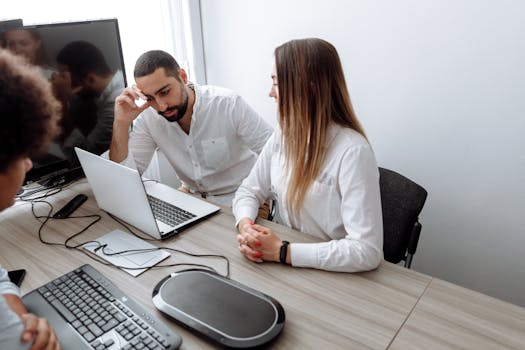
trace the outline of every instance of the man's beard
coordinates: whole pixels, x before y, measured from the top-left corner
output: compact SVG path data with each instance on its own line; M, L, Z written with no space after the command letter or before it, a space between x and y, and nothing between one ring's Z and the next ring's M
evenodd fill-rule
M175 122L179 121L183 117L187 110L188 104L188 95L185 90L185 88L182 90L184 95L184 102L179 105L169 107L164 111L158 111L158 114L164 117L167 121L171 122ZM168 117L164 115L169 113L174 110L176 110L176 113L169 117Z

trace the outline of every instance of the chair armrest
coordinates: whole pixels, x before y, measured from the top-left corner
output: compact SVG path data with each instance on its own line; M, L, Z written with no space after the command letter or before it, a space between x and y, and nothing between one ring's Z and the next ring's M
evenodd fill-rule
M419 239L422 226L419 222L420 221L416 221L413 226L408 245L407 250L409 255L410 254L415 254L417 248L418 242Z

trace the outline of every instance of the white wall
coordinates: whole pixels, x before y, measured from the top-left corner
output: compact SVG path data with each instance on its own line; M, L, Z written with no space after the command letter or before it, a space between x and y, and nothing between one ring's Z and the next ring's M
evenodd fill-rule
M273 51L276 46L291 39L314 36L326 39L337 47L342 58L353 103L373 145L380 165L399 171L424 186L430 193L421 217L423 232L412 268L509 301L525 306L525 180L525 138L521 135L525 130L525 2L518 0L439 0L429 1L407 0L348 1L332 0L201 0L205 57L208 83L229 87L243 95L261 114L275 125L275 105L268 96Z

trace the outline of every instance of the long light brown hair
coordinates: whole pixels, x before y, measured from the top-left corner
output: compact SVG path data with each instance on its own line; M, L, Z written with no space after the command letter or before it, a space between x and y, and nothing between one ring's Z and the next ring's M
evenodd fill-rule
M295 218L299 219L299 214L307 191L321 171L327 152L327 135L329 126L333 123L355 130L366 137L352 107L340 59L334 46L326 41L315 38L293 40L285 43L275 49L275 61L279 96L278 100L279 122L282 132L282 142L284 146L285 166L289 181L286 201L289 209Z

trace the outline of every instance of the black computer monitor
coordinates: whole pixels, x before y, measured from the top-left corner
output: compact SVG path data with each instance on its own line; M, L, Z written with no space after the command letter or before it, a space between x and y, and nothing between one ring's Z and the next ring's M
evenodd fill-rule
M109 148L112 122L113 115L109 103L108 92L92 90L84 78L91 72L99 76L114 77L109 87L122 90L126 85L126 78L117 18L88 21L27 25L20 28L20 24L1 27L0 32L1 45L17 54L25 56L33 64L39 67L43 75L52 83L56 96L63 105L63 114L61 122L61 133L52 144L48 153L33 159L33 168L26 176L26 183L38 181L42 184L51 186L82 175L73 147L79 147L91 152L100 154ZM67 88L56 82L65 81L55 78L66 71L72 83ZM100 115L102 108L107 113L102 124ZM27 43L34 40L31 51ZM100 132L101 125L105 125L104 132ZM92 140L96 133L96 141ZM104 97L107 101L100 102ZM94 66L93 62L100 62Z
M0 20L0 32L11 29L21 27L23 26L23 20L21 19L13 19L3 20L4 19Z
M21 19L11 19L7 20L0 20L0 47L4 47L5 45L2 33L6 31L11 30L18 28L23 27L23 20Z

